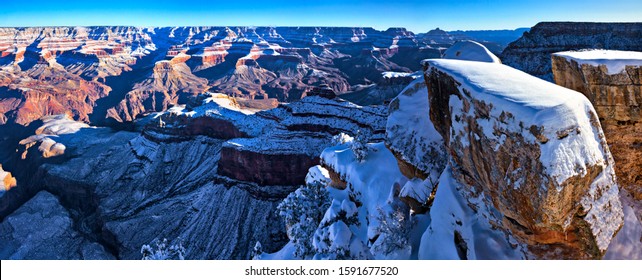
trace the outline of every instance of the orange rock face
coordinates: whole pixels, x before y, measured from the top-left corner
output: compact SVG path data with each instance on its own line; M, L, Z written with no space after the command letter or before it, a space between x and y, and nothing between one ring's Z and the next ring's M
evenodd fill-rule
M14 178L10 172L7 172L2 169L2 165L0 165L0 186L2 190L7 191L17 185L16 179Z
M627 66L624 72L610 75L605 66L595 66L587 64L581 64L563 57L552 55L553 75L556 83L560 85L583 93L593 104L599 117L611 151L615 160L616 172L619 184L635 196L638 200L642 199L642 161L642 121L642 67Z

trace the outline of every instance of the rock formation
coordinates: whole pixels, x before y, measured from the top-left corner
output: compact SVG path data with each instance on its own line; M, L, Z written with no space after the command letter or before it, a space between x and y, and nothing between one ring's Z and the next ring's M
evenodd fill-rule
M15 178L13 177L11 173L6 171L2 169L2 165L0 165L0 193L7 191L12 188L16 186L17 183Z
M320 163L318 156L324 148L330 146L331 139L335 134L344 133L355 135L361 130L366 131L375 138L382 138L385 119L385 107L360 107L349 102L317 96L309 96L298 102L283 105L276 109L259 113L255 117L260 118L256 122L263 123L265 128L261 134L256 134L251 138L238 138L227 141L222 147L218 173L237 180L253 182L262 185L300 185L305 183L305 177L309 168Z
M553 81L550 57L552 53L571 50L592 49L606 49L636 51L642 51L642 23L612 23L570 22L541 22L534 26L519 39L508 46L502 53L500 57L505 64L549 81Z
M459 192L473 210L486 209L489 213L483 214L492 226L501 228L525 247L524 258L552 258L593 259L602 257L612 239L622 225L623 217L612 159L596 114L588 100L579 93L545 82L501 64L447 60L427 60L425 76L430 100L430 117L436 129L444 139L449 154L453 180L461 186L455 192ZM440 235L426 232L422 242L429 242ZM433 212L444 186L440 184L431 213L440 214ZM479 250L468 243L470 254L481 254Z
M154 28L123 27L35 27L31 28L0 28L0 123L18 123L24 125L50 114L70 114L74 119L99 125L129 122L148 113L161 111L183 101L190 96L210 90L250 100L277 99L282 102L298 100L315 87L326 85L338 94L351 92L355 86L370 86L376 84L384 71L409 72L420 70L419 60L440 56L440 51L429 43L417 41L413 33L401 28L379 31L370 28L288 27L180 27Z
M552 57L553 76L557 84L583 93L592 103L599 117L616 164L616 172L619 183L638 199L642 199L642 163L638 160L642 155L642 112L640 107L642 103L642 53L637 52L594 50L590 51L555 53Z

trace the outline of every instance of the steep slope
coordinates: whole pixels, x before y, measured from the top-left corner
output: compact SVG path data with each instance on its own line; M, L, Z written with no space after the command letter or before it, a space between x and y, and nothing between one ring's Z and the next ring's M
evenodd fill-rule
M0 238L0 244L2 248L0 252L0 259L46 259L114 259L100 244L87 239L73 228L73 222L68 211L60 205L56 197L45 191L41 191L34 197L0 223L0 230L3 234Z

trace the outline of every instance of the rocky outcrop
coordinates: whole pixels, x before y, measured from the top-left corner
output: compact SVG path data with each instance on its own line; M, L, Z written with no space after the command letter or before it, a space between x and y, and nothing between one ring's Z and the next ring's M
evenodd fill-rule
M305 177L309 168L319 164L318 154L305 153L313 148L318 152L319 147L324 147L323 142L327 142L327 138L316 139L313 134L307 136L294 134L278 134L271 137L265 137L249 139L237 139L226 142L221 151L221 157L218 170L218 174L243 181L254 182L260 185L280 185L285 186L300 185L305 183Z
M448 181L443 174L434 204L446 193L453 192L455 197L462 195L464 212L472 210L488 221L491 227L498 228L519 242L512 248L523 248L523 257L554 259L597 259L603 256L610 242L622 225L623 217L612 159L596 114L589 101L579 93L548 83L501 64L447 60L427 60L425 76L430 102L430 118L443 138L450 158L448 169L452 169L452 182L449 190L443 190L441 184ZM433 236L442 230L432 233L428 230L422 241L431 241ZM471 248L478 258L484 251L477 248ZM458 220L463 228L474 226L465 224L465 220ZM432 220L436 227L440 218Z
M642 51L642 23L604 23L582 22L541 22L534 26L519 39L509 45L502 53L500 57L505 64L549 81L553 81L550 55L556 52L572 50L591 49L604 49Z
M276 109L256 114L257 122L263 123L265 127L262 133L256 134L250 138L240 138L227 141L222 148L218 174L238 180L252 182L262 185L300 185L305 183L305 176L309 168L320 163L318 157L325 147L331 145L331 139L335 134L344 133L355 135L361 130L375 138L382 139L385 120L385 110L384 106L374 107L361 107L346 101L315 96L305 98L301 101L283 105Z
M642 114L640 107L642 103L642 52L632 52L597 50L592 51L568 52L556 53L552 55L552 64L553 76L557 84L583 93L593 104L602 124L633 124L642 123Z
M61 206L56 197L45 191L41 191L16 211L4 219L0 224L0 245L2 249L0 253L0 259L12 259L20 260L29 259L42 259L46 260L57 259L110 259L114 258L102 245L85 237L74 228L74 222L65 208Z
M16 179L13 177L11 173L6 171L2 169L2 165L0 165L0 193L9 190L17 185Z
M595 50L593 51L555 53L552 57L553 75L556 83L560 85L583 93L592 103L599 117L616 164L616 173L620 184L636 197L642 198L642 163L638 160L642 155L642 110L642 53L633 52Z

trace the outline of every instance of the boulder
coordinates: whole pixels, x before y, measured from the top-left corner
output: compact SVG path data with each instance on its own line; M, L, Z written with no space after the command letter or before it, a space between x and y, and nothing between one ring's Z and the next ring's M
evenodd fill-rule
M524 256L528 258L564 259L600 259L623 222L623 214L618 192L613 161L596 114L589 101L579 93L541 80L502 64L438 59L424 60L426 82L430 100L430 117L437 131L442 135L450 158L449 163L454 181L461 186L456 189L469 203L463 208L489 209L485 219L525 246ZM441 193L437 190L435 204Z

